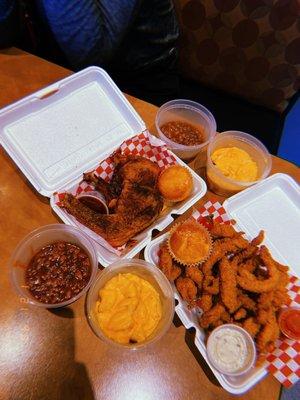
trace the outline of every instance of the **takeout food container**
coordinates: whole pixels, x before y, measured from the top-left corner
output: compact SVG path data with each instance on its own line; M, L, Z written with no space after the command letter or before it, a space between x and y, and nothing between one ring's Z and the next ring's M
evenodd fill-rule
M208 185L210 190L219 195L228 197L233 195L246 188L252 186L266 178L269 174L271 170L272 162L271 156L265 146L256 138L246 133L237 131L226 131L215 136L210 142L207 148L207 159L206 176ZM218 149L223 148L227 148L229 147L236 147L245 151L249 154L252 160L256 162L258 169L258 178L256 181L248 182L237 181L225 176L214 164L210 156Z
M135 350L143 348L159 340L168 330L172 322L174 314L174 297L171 285L163 273L156 267L154 265L139 259L123 259L112 264L100 272L98 277L88 292L87 301L87 306L88 320L95 334L102 340L108 344L120 349ZM134 344L120 344L108 338L102 331L97 321L95 310L96 303L99 297L98 296L99 291L110 279L119 274L120 273L132 273L148 281L159 293L162 306L162 317L156 329L146 341Z
M162 230L174 220L171 214L182 214L206 193L206 184L198 175L187 166L193 177L194 191L188 199L173 206L166 211L150 226L133 238L136 244L121 254L116 254L98 242L99 236L81 224L56 204L55 193L69 191L81 182L83 173L94 169L120 146L122 142L143 132L147 132L145 124L106 72L99 67L89 67L49 86L23 99L0 110L0 141L7 152L37 191L41 194L50 198L50 203L53 210L66 224L76 226L85 232L93 239L99 261L104 267L121 258L130 258L137 254L151 238L153 229ZM174 155L177 162L183 164L181 160ZM153 142L158 139L149 134Z
M162 105L159 109L156 116L155 123L157 131L161 140L163 140L172 151L174 153L183 160L189 160L196 156L199 152L202 156L204 165L206 156L205 151L209 142L214 136L216 132L216 122L214 117L211 112L202 105L194 101L182 99L176 99L168 102ZM168 138L160 129L162 125L171 121L180 121L189 123L196 127L199 127L204 136L204 142L198 145L188 146L177 143Z
M86 293L96 276L98 269L98 263L95 249L90 239L76 227L69 226L62 224L51 224L39 228L33 231L23 238L16 248L11 256L9 263L11 281L16 292L26 302L32 305L45 308L56 308L63 307L74 302ZM59 303L51 304L42 303L32 296L26 285L25 278L26 268L35 254L44 247L58 241L63 241L74 244L82 248L88 256L91 264L91 275L89 281L82 291L68 300Z
M263 181L233 196L224 202L223 206L228 216L236 221L235 229L246 233L249 239L255 237L261 229L265 230L264 244L268 247L273 257L281 263L289 266L293 275L300 276L300 254L296 245L299 241L300 211L300 187L291 177L285 174L278 173L269 177ZM253 368L241 376L232 377L222 374L214 368L207 357L206 344L207 336L198 323L199 314L197 310L190 310L187 305L181 298L173 284L174 298L178 301L175 310L186 329L194 328L196 332L194 341L195 345L224 389L233 394L241 394L246 392L266 376L268 372L265 364ZM156 238L147 245L144 251L145 260L158 266L158 251L161 243L167 239L168 233ZM282 228L286 226L284 236L282 232Z

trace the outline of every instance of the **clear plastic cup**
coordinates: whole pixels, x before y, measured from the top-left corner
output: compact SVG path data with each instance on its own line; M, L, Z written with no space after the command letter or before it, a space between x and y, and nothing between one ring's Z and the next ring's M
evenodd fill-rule
M281 311L279 315L278 323L281 331L287 338L294 340L299 340L300 342L300 308L298 307L286 307L281 310Z
M242 190L255 184L261 181L267 177L271 171L272 163L271 156L266 147L256 138L246 133L238 131L227 131L216 135L209 144L207 150L207 155L206 178L209 190L219 195L228 197L237 193ZM237 181L225 176L213 163L211 157L215 150L229 147L236 147L246 151L257 165L258 169L258 179L250 182Z
M62 224L54 224L41 227L31 232L19 243L11 256L9 263L11 280L16 293L27 303L40 307L49 308L54 308L63 307L77 300L86 293L96 276L98 268L98 263L95 249L89 238L77 228L75 227ZM25 281L25 274L26 268L34 255L45 246L58 241L63 241L77 245L85 251L89 257L91 266L91 275L89 281L82 291L71 298L61 303L50 304L42 303L33 297L27 288Z
M254 341L248 332L244 329L234 324L224 324L214 329L210 334L207 341L207 355L210 362L213 366L217 370L222 373L229 376L239 376L246 373L255 365L256 357L256 349ZM228 371L228 369L222 368L220 363L215 358L213 350L215 340L218 335L224 329L238 332L243 338L247 351L247 356L244 365L237 370L232 371Z
M116 262L107 267L99 273L99 275L90 289L87 296L87 308L88 320L94 332L100 339L116 348L121 349L134 350L143 348L159 340L167 331L172 323L175 307L174 294L170 283L162 272L154 265L143 260L137 259L124 259ZM162 317L153 333L143 342L131 344L120 344L108 338L102 331L97 321L95 310L96 303L98 299L99 290L111 279L120 273L133 273L148 281L159 293L162 306Z
M206 160L206 149L209 142L214 136L216 132L216 122L211 112L202 105L193 101L182 99L178 99L167 102L160 107L157 113L155 121L156 128L160 139L166 143L167 147L179 157L184 160L190 160L195 157L199 152L202 156L204 165ZM164 135L160 128L164 124L173 121L180 121L189 123L196 127L198 126L203 132L204 138L204 142L198 145L192 146L187 146L174 142Z
M77 196L77 198L89 207L95 211L101 214L109 214L109 210L105 200L105 198L100 192L94 191L90 191L88 192L83 192Z

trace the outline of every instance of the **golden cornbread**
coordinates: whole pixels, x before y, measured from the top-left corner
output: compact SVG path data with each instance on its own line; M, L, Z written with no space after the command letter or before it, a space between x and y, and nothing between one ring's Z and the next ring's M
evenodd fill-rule
M105 335L116 342L123 344L138 343L145 341L153 332L156 328L162 316L162 307L159 294L153 286L147 281L132 273L119 273L118 275L109 280L99 292L99 299L96 303L95 313L100 327Z
M236 147L230 147L226 148L220 148L214 151L211 157L212 161L219 170L227 177L237 181L247 182L251 182L257 180L258 176L258 170L256 162L252 160L249 154L245 151Z
M185 200L192 193L193 187L193 179L191 173L185 167L178 165L173 165L163 171L160 175L158 179L158 188L163 197L168 200L174 202Z
M210 235L204 227L193 219L190 219L181 224L176 226L171 230L168 242L168 246L170 253L175 260L184 265L196 265L206 260L210 253L212 244Z

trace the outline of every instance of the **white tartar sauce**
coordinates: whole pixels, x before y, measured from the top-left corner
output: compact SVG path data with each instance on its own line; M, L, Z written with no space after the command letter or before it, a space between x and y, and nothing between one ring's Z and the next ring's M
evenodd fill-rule
M225 373L234 373L242 369L247 364L249 356L248 348L247 343L242 333L236 330L225 328L216 332L210 337L209 344L209 350L210 356L213 360L217 368L217 366Z

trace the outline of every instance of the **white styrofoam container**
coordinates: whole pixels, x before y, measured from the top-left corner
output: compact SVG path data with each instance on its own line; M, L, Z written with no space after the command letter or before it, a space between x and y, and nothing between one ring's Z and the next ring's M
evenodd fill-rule
M0 110L0 142L7 152L39 193L50 198L50 204L56 214L68 225L81 225L56 205L52 193L67 190L82 180L82 173L94 168L111 153L126 139L147 130L145 124L119 89L104 70L98 67L89 67L24 98ZM160 218L151 226L136 237L139 243L123 256L132 257L138 253L146 244L150 240L153 229L162 230L174 220L171 214L181 214L202 197L206 192L206 184L200 177L189 168L194 180L194 192L188 200L172 208L169 213ZM99 262L105 266L115 261L119 257L94 241L97 251ZM185 164L177 158L178 163Z
M250 237L254 237L261 228L265 231L265 243L275 259L284 264L289 266L292 273L300 277L300 187L296 181L288 175L282 173L278 173L271 176L257 184L239 193L224 201L223 205L229 216L237 221L239 230L246 232Z
M111 149L115 148L127 138L145 130L145 124L106 72L98 67L89 67L49 86L4 108L0 112L0 140L2 145L38 192L46 196L50 197L54 191L78 181L82 173L90 169L111 153Z
M289 266L293 274L300 276L300 234L299 230L300 224L300 187L290 176L280 173L274 175L259 183L233 196L224 202L223 205L229 217L236 220L236 229L244 231L249 238L254 238L261 229L265 229L265 238L264 242L276 260ZM175 298L179 301L175 310L186 329L192 328L196 329L195 340L196 346L224 389L233 394L241 394L246 392L268 374L265 365L254 368L244 375L236 377L230 377L220 373L214 369L207 358L204 331L199 325L197 312L189 309L177 292L175 285L173 285ZM167 233L151 241L146 247L144 253L145 260L154 264L158 265L158 252L160 244L166 239Z

